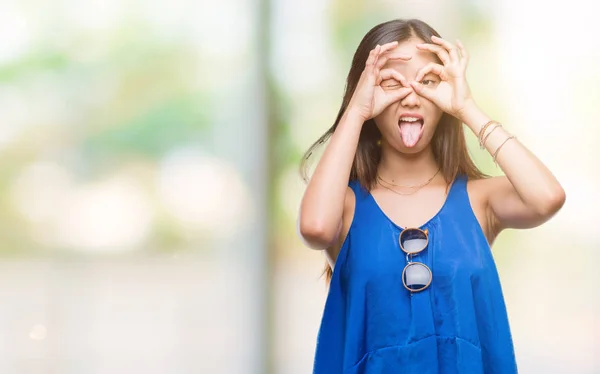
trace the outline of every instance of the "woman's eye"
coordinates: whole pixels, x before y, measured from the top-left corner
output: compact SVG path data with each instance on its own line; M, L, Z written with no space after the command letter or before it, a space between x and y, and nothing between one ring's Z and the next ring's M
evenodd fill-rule
M422 79L421 84L426 86L435 84L437 82L434 80L426 79L428 80L423 80Z
M388 89L395 89L401 87L401 83L397 81L394 79L387 79L383 81L380 83L381 87Z

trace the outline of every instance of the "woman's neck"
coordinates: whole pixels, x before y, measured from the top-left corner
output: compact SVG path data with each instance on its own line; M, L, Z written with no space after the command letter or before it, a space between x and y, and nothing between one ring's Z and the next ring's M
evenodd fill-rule
M439 167L434 158L431 146L429 146L421 152L414 154L406 154L398 152L396 150L389 148L382 149L382 155L377 172L380 177L385 180L392 183L417 184L421 183L432 177L437 171Z

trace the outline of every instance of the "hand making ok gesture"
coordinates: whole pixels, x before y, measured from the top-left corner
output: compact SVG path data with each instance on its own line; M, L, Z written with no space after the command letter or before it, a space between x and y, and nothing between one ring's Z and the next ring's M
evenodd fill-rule
M415 81L409 83L419 95L431 101L445 112L460 119L465 108L473 102L468 84L466 80L466 69L468 64L469 56L466 50L459 40L456 46L441 38L432 35L432 41L436 44L424 43L417 45L417 49L426 50L435 53L443 64L430 63L418 71ZM422 81L427 74L434 74L440 77L440 82L432 82L431 80Z

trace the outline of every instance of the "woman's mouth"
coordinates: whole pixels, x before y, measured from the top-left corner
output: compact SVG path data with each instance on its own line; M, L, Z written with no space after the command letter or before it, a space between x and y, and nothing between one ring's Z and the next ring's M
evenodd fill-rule
M422 116L415 114L403 114L400 118L398 122L399 129L400 131L400 135L405 146L410 148L415 146L421 138L423 134L424 122Z

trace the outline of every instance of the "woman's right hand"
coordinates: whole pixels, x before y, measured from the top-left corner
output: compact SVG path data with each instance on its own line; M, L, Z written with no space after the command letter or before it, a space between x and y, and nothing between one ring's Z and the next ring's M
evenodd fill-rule
M387 107L391 104L403 98L413 91L407 80L400 73L393 69L380 70L388 60L408 60L413 57L403 54L385 54L390 50L398 46L398 42L394 41L383 45L384 46L377 45L370 53L356 88L348 106L347 111L351 112L359 116L362 121L366 121L377 116ZM388 85L384 88L380 85L382 81L392 79L399 83L395 85Z

